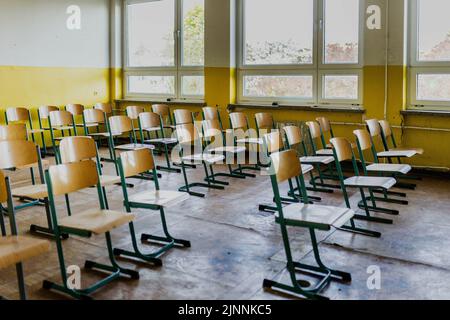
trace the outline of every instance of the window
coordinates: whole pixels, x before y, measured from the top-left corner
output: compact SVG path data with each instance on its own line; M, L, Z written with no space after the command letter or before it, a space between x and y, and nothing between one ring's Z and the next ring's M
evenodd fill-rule
M125 84L125 95L135 97L149 97L157 99L203 99L204 92L204 0L126 0L126 20L125 43L126 43L124 80Z
M240 102L284 103L291 104L361 104L362 63L361 44L362 33L361 18L363 11L358 0L239 0L239 74L238 95Z
M431 107L450 107L450 21L448 18L448 13L450 9L450 2L447 0L413 0L410 7L411 18L410 41L411 45L410 56L410 104L414 107L424 106Z

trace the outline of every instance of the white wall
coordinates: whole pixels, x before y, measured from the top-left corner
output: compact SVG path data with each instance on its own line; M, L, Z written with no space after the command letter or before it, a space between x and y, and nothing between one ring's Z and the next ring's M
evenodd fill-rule
M109 0L0 0L0 66L64 67L86 67L105 68L109 67ZM66 22L69 16L66 11L70 5L78 5L81 9L81 30L72 31L67 29Z

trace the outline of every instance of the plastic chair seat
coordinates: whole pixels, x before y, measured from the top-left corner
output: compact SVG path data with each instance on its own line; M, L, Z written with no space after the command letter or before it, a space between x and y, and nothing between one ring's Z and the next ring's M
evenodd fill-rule
M49 241L37 239L29 237L19 236L8 236L6 237L0 237L0 269L8 267L16 264L28 259L44 254L50 250L50 243Z
M127 224L134 220L135 216L134 214L109 210L91 209L80 213L60 219L59 223L60 227L77 230L91 232L97 235L103 234L123 225Z

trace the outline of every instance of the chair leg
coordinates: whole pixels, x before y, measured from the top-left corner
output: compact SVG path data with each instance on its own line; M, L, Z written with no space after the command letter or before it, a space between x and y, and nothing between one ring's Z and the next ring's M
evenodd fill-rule
M247 167L243 167L243 166L239 164L237 169L233 170L232 173L232 174L245 177L256 178L256 174L244 173L243 170L247 170ZM253 168L252 169L253 171Z
M289 240L287 229L283 222L280 223L287 262L287 269L290 275L291 285L280 283L272 280L264 279L263 284L263 288L268 289L280 289L291 293L300 295L308 299L323 300L327 300L329 298L319 295L319 292L329 284L332 275L330 271L326 270L326 274L313 289L307 289L301 285L303 281L297 279L296 272L309 269L314 269L322 271L322 268L313 267L294 262L292 256ZM312 238L313 246L314 247L314 238Z
M162 266L162 260L158 258L163 252L168 250L174 245L173 241L162 248L165 249L162 253L161 251L162 249L155 252L149 254L145 254L141 252L137 243L136 234L133 222L130 222L129 225L130 234L132 241L133 251L129 251L117 248L112 249L115 256L119 256L139 259L143 261L148 262L156 266Z
M22 300L27 300L27 297L25 283L22 263L18 263L17 265L16 263L16 272L17 276L19 293L21 301Z
M165 143L164 146L164 153L166 162L166 166L157 166L157 170L159 170L167 172L181 173L181 170L177 168L173 168L171 165L169 157L169 152L168 147Z
M189 189L196 187L206 188L211 189L222 190L225 188L222 186L216 185L211 183L211 181L207 180L207 183L189 183L187 178L186 169L184 165L184 163L183 162L181 167L183 172L183 173L185 184L185 186L179 188L180 193L181 192L186 192L193 196L201 197L205 197L205 194L194 192ZM209 177L209 173L205 162L203 162L204 170L205 168L205 173L207 178Z
M133 270L123 268L118 265L114 257L110 234L108 231L105 235L107 244L109 257L110 259L111 265L105 265L90 261L89 260L85 262L85 269L97 269L111 274L85 289L70 289L67 281L68 279L65 267L65 261L61 241L57 239L57 247L63 285L60 285L50 281L46 280L43 283L43 288L49 290L53 290L70 296L76 299L88 300L92 300L91 294L123 275L127 275L132 279L139 279L139 273Z
M47 197L45 200L44 198L44 203L46 214L47 223L47 227L44 227L32 224L30 227L30 233L34 234L48 238L55 239L56 236L55 233L52 221L49 204ZM62 240L65 240L69 238L69 234L61 233L60 236Z
M6 236L6 229L4 219L4 213L2 212L6 211L0 203L0 228L1 234L2 236ZM6 215L6 212L5 213Z
M359 188L360 190L362 201L362 206L366 213L366 215L356 215L355 214L354 219L372 222L387 224L393 224L393 220L389 219L374 217L370 215L370 208L367 203L366 197L362 188Z

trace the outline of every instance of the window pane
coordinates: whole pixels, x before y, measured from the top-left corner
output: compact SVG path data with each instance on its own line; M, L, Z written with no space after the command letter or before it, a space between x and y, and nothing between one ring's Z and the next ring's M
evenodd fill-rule
M335 99L358 100L358 75L327 75L323 77L324 81L323 88L324 86L324 94L323 98L328 99Z
M446 0L418 0L418 59L421 61L446 61L450 60L450 20L448 16L450 9L450 1Z
M440 101L450 101L450 74L418 74L417 77L417 100Z
M324 51L324 63L329 64L341 64L343 63L354 64L358 63L359 43L359 0L325 0Z
M204 0L183 0L183 30L182 28L183 36L182 40L183 52L183 65L188 66L204 66Z
M164 95L175 95L175 76L128 76L128 90L130 93L151 94L155 95L159 94Z
M128 44L129 66L133 67L174 66L174 12L175 14L174 0L163 0L157 1L133 4L128 5Z
M182 94L186 96L203 96L204 94L204 76L183 76L182 79Z
M312 99L313 95L313 76L306 75L300 76L295 75L293 76L267 76L257 75L255 76L244 76L244 96L249 97L271 97L275 98L279 97L286 98L293 98Z
M313 60L313 18L314 14L313 5L313 0L245 0L245 12L243 33L245 41L244 48L244 64L251 65L292 64L312 64Z

